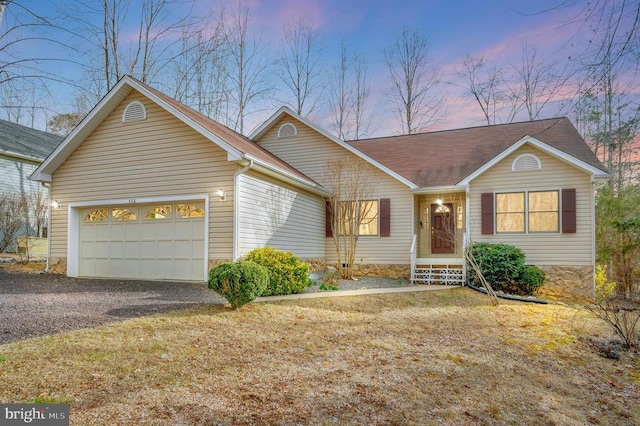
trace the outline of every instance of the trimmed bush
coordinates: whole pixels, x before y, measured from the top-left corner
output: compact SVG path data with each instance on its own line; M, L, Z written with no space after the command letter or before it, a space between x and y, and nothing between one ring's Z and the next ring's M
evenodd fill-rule
M536 293L539 288L543 285L546 275L544 271L540 268L536 266L530 265L526 265L523 274L519 280L519 289L523 295L532 295Z
M302 262L290 252L286 252L269 247L255 249L248 253L243 259L254 262L267 268L269 272L269 283L263 295L265 296L274 295L284 295L303 292L307 286L310 271L308 264Z
M254 300L261 295L267 287L269 279L269 273L266 268L256 263L249 261L242 261L233 263L223 263L211 269L209 273L208 287L225 298L234 310Z
M545 275L544 271L537 267L525 265L525 254L515 246L504 244L482 243L474 243L471 248L471 253L480 267L483 275L494 290L516 295L533 295L544 281ZM481 286L481 281L475 273L471 272L471 280L474 285ZM468 271L474 271L470 267Z

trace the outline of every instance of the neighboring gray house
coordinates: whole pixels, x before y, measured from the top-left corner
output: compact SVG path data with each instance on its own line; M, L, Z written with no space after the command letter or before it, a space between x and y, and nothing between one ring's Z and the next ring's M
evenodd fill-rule
M47 190L42 184L28 179L40 164L59 144L63 138L59 136L51 134L6 121L0 119L0 196L11 193L31 197L39 191L46 194ZM18 230L18 235L25 233L25 228Z

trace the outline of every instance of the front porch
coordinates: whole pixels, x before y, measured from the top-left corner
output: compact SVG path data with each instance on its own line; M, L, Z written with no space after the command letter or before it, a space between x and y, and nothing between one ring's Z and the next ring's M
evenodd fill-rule
M465 234L468 227L467 220L467 200L465 191L435 191L430 193L415 194L414 199L416 208L415 215L415 227L417 231L414 235L411 247L411 284L465 285L466 280L466 267L464 259L464 248Z

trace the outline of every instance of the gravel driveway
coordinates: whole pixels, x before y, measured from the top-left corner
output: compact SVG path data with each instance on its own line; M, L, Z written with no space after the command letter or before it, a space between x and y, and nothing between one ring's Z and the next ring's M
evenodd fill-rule
M55 274L22 273L6 272L0 268L0 344L7 343L31 337L90 327L138 316L187 308L203 304L224 303L223 299L207 288L205 283L162 282L97 279L77 279Z

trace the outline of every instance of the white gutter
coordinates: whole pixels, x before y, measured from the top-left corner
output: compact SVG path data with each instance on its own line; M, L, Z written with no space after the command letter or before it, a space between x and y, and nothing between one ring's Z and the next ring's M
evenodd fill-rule
M234 199L233 226L233 259L234 263L238 258L238 225L239 205L239 201L240 197L238 196L240 187L240 183L239 179L241 175L245 173L254 166L254 161L251 159L249 159L249 163L245 166L234 173L234 184L233 195Z

